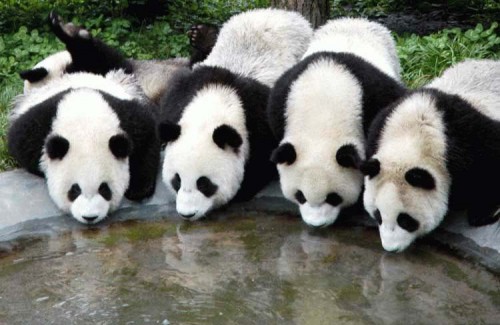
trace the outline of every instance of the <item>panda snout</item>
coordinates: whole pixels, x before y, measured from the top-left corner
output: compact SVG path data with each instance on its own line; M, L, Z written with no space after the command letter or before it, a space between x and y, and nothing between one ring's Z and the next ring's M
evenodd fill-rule
M83 219L89 223L90 223L96 220L99 217L96 215L90 215L86 216L82 216Z

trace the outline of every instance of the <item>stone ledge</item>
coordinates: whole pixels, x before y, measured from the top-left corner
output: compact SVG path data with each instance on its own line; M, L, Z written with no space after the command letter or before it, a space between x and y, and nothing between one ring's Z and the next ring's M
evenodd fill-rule
M53 236L74 229L87 227L61 212L54 204L48 194L44 179L32 175L22 170L0 173L0 252L7 252L43 236ZM500 223L478 228L469 227L465 217L462 213L447 219L439 229L431 235L431 239L449 247L460 255L478 262L494 272L500 273ZM154 196L140 204L124 200L119 209L101 223L92 227L128 220L148 220L164 218L176 218L174 198L158 178L158 185ZM222 210L234 212L257 211L279 213L289 213L298 215L298 209L283 197L277 183L273 183L258 194L253 200L243 203L233 204ZM344 217L337 222L342 225L375 227L377 225L367 216L360 213L354 216Z

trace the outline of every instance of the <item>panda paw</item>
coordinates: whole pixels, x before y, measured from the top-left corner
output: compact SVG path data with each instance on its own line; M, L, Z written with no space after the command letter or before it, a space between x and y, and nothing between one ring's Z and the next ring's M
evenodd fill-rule
M150 186L146 188L133 188L129 187L125 193L125 197L129 200L134 201L141 201L152 196L154 194L155 190L155 184L153 181L153 186Z
M199 24L197 25L193 25L187 33L189 38L190 44L193 48L197 49L204 52L209 53L213 47L217 39L218 32L218 28L214 25L206 24Z
M469 212L468 217L468 222L470 226L477 227L483 226L495 223L496 222L500 219L500 208L493 213L494 214L484 215L480 215L474 214Z
M50 26L55 35L64 43L66 44L77 41L82 40L86 41L91 39L91 34L87 30L82 27L76 26L72 23L65 23L61 16L58 15L55 11L51 11L49 15L49 20Z

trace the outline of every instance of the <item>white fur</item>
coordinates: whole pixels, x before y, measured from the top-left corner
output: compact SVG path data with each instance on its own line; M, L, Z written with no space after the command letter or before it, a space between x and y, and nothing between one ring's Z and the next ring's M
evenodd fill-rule
M389 30L385 27L378 23L372 22L362 18L343 18L329 21L315 32L310 45L304 56L305 57L318 52L345 52L354 54L362 58L370 63L396 80L400 80L400 65L396 49L395 42Z
M26 80L24 82L24 94L29 93L32 89L39 88L46 85L46 84L55 79L60 78L64 74L67 67L71 62L71 56L69 52L65 51L61 51L51 55L41 61L32 68L45 68L49 74L46 77L39 81L33 83Z
M442 114L437 111L433 98L428 94L416 93L401 103L389 117L383 129L377 153L373 157L380 161L381 169L379 175L371 179L366 176L365 181L364 204L367 211L373 216L377 208L380 212L382 219L380 234L383 247L389 251L401 251L408 247L416 238L429 232L436 228L443 219L447 211L448 195L451 180L446 168L445 154L446 150L446 137ZM405 181L405 173L410 169L416 167L423 168L432 174L436 182L436 189L430 191L413 187ZM400 227L397 223L397 218L400 213L406 213L419 221L420 227L414 232L410 233Z
M294 195L298 190L302 191L308 201L300 207L303 220L312 226L327 226L335 221L341 208L355 203L360 195L363 179L361 173L357 170L340 166L336 160L336 152L342 145L351 144L356 146L362 159L364 158L364 137L362 127L362 92L357 80L342 66L327 59L322 59L308 67L292 85L287 102L285 134L282 143L289 142L294 146L297 154L297 160L291 165L279 164L278 169L283 193L290 200L295 201ZM332 192L337 192L344 200L337 208L325 203L326 196Z
M119 204L129 183L129 173L128 158L120 160L116 159L109 148L109 140L112 136L124 133L120 126L120 121L114 112L104 99L100 93L90 89L80 89L71 91L59 104L57 114L53 122L51 135L58 135L67 139L70 144L68 153L60 160L50 160L45 152L42 154L40 166L46 177L50 195L58 207L64 211L69 212L80 222L87 223L82 216L99 216L93 223L98 222L105 218L108 212L116 208ZM101 182L107 182L112 193L111 201L107 201L97 192ZM67 193L73 184L78 184L83 193L73 202L68 201Z
M436 88L450 94L455 94L468 101L474 108L493 119L500 120L500 101L497 99L500 98L500 61L490 60L466 60L455 65L445 70L442 75L431 82L427 87L432 88Z
M133 75L125 74L122 70L110 71L105 77L93 74L81 72L79 73L65 74L59 78L54 79L49 83L41 87L33 88L26 94L18 96L16 99L15 109L11 111L9 118L12 121L29 110L29 109L61 92L71 88L75 89L80 88L86 88L100 90L120 99L129 100L142 97L142 93Z
M171 185L171 180L177 172L181 177L181 187L177 195L176 207L179 214L184 215L196 214L189 220L196 220L203 216L209 211L226 203L235 195L239 188L244 174L244 166L249 154L248 132L245 123L245 117L242 104L235 90L226 86L210 85L200 91L192 101L185 109L179 124L181 128L181 136L173 142L168 144L165 150L165 157L163 165L163 182L175 193ZM222 124L231 125L241 136L244 141L237 154L231 149L227 148L223 150L216 145L212 138L213 131ZM197 190L196 182L198 178L203 176L208 177L218 188L217 192L210 198L205 197L202 193Z
M200 65L214 66L225 68L234 73L255 79L271 87L282 74L300 59L307 47L312 34L312 30L309 23L298 13L276 9L258 9L245 12L234 16L225 23L221 29L216 43L210 54Z

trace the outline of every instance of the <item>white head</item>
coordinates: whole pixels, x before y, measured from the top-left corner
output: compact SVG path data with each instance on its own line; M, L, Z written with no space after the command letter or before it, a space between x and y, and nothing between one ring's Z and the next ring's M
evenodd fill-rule
M131 150L131 143L127 136L120 128L120 120L99 92L88 89L79 89L71 92L59 102L57 113L54 119L51 132L46 140L40 163L41 169L44 173L46 178L50 195L58 207L64 211L69 213L80 222L87 224L94 224L105 218L107 214L118 206L129 183L129 170L128 157Z
M196 220L206 215L209 211L226 203L234 197L239 190L244 174L244 169L249 153L249 145L243 106L235 90L229 87L212 84L201 89L185 108L181 119L177 124L166 121L159 125L159 135L162 141L167 143L162 173L163 181L176 196L176 210L185 219Z
M277 163L282 191L286 198L299 204L303 221L312 226L326 226L334 223L342 209L356 203L362 190L363 176L357 167L364 158L364 136L362 126L362 97L361 88L356 79L342 66L328 59L321 59L309 65L292 84L286 101L285 114L286 122L283 139L280 145L272 154L272 161Z
M71 54L67 51L62 51L51 55L46 58L35 65L32 69L20 72L20 76L24 81L24 94L27 94L34 89L39 88L54 80L62 77L71 61Z
M443 219L447 211L450 179L446 166L446 144L445 129L441 113L437 111L435 102L430 94L418 92L412 95L398 104L385 122L378 144L378 149L374 156L363 164L362 168L365 178L364 206L370 215L377 220L383 247L388 251L403 251L418 237L428 233L437 227Z

